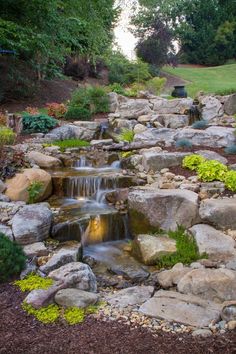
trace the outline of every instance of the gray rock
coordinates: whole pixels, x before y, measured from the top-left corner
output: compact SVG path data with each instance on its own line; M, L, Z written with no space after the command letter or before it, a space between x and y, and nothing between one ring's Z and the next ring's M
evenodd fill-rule
M119 104L118 111L122 119L136 119L142 115L146 115L147 114L152 113L150 106L151 106L148 100L144 99L124 99L123 97L123 101Z
M187 115L169 114L160 114L159 117L158 121L167 128L176 129L185 127L189 125L189 116Z
M0 182L0 193L3 193L6 189L7 188L3 181L1 179Z
M12 229L15 240L20 244L25 245L45 240L49 235L50 230L52 222L52 213L50 209L46 205L42 203L43 204L36 204L23 206L13 218L12 221Z
M72 125L67 124L60 127L54 129L49 132L51 133L46 134L45 138L51 140L51 141L56 140L63 140L72 139L76 137L75 131Z
M223 232L219 231L208 225L202 224L198 224L200 225L195 225L189 230L195 239L200 253L206 253L209 255L214 255L220 257L223 253L223 255L228 254L234 254L234 248L236 244L232 237L224 234Z
M0 194L0 202L10 202L10 198L7 196L1 193Z
M14 240L13 234L11 228L3 224L0 224L0 233L2 233L8 237L9 239Z
M116 292L112 295L108 295L108 297L106 297L106 300L110 305L121 308L124 308L128 306L140 305L149 299L152 295L154 291L154 287L150 286L136 286L124 289L123 289Z
M116 112L116 111L118 108L119 103L118 98L118 94L114 92L110 92L109 94L108 92L109 104L109 109L110 107L109 111L112 113Z
M192 336L195 337L200 337L198 336L205 338L212 336L213 332L212 334L211 330L205 329L196 329L198 330L194 330L192 333Z
M46 307L54 302L54 296L58 291L66 287L65 283L57 282L47 289L43 290L42 289L36 290L31 291L27 296L24 301L28 304L32 306L36 309L38 309L42 307Z
M26 256L30 258L34 257L35 256L39 257L42 256L47 256L49 253L49 251L45 246L43 242L35 242L37 243L30 244L23 247L23 250Z
M50 156L44 154L36 151L31 151L26 155L31 164L36 164L42 168L51 168L60 167L62 164L62 162L57 158Z
M89 305L93 305L97 303L99 297L97 294L77 289L69 288L67 289L63 289L58 291L55 296L55 301L57 304L67 308L68 307L72 307L85 308L89 306Z
M236 258L235 258L231 260L226 264L226 268L228 269L231 269L236 271Z
M166 255L170 255L176 252L176 241L172 239L168 238L168 236L165 237L161 235L154 236L150 235L139 235L135 237L132 246L133 254L142 262L147 265L155 265L162 256Z
M227 164L228 162L228 160L224 157L217 153L213 151L205 150L198 150L200 151L196 151L196 154L203 156L205 159L210 160L215 160L220 162L224 164Z
M213 225L220 229L236 229L236 198L224 198L222 199L207 199L201 202L199 212L201 219L205 222Z
M22 279L26 278L29 274L36 273L37 273L37 266L36 261L37 263L37 259L35 256L31 259L26 261L26 263L25 267L21 273L20 275L20 279Z
M201 106L202 119L209 121L210 121L216 118L222 117L224 112L223 109L223 107L221 103L216 97L210 96L201 96L203 97L199 97L199 99Z
M234 301L228 301L223 303L222 308L221 314L221 318L227 322L232 321L236 321L236 300L232 300Z
M192 269L184 266L182 263L176 263L173 268L169 270L165 270L158 273L157 278L158 282L161 286L162 287L166 289L174 286L177 285L181 278L186 274L192 271Z
M236 297L236 272L232 270L224 269L195 269L183 276L178 283L177 287L179 292L190 295L190 294L198 296L204 299L220 302L231 300L234 300Z
M121 263L113 264L108 267L109 271L115 274L123 276L124 278L132 281L138 283L143 281L148 278L150 273L145 269L136 261L132 258L130 258L130 259L126 261L127 262L123 261Z
M142 154L143 158L142 163L146 171L148 172L152 170L154 172L162 170L164 168L168 168L178 166L180 166L185 156L190 155L189 153L185 153L177 152L170 153L162 152L158 153L154 151L147 151Z
M191 295L186 295L180 294L176 292L170 291L162 291L162 290L155 293L155 295L141 306L139 311L147 316L159 318L172 322L177 322L196 327L201 328L206 327L213 321L217 321L220 315L220 307L219 305L209 301L203 300L201 298Z
M229 96L228 97L225 102L224 105L224 110L227 115L232 115L236 114L236 94L233 94Z
M156 141L157 143L161 143L169 145L173 143L176 134L176 130L167 128L161 128L157 129L155 128L151 128L139 134L135 134L134 140L137 141L145 141L143 142L152 141Z
M68 263L74 262L78 261L81 253L81 246L79 243L77 246L71 247L64 247L55 253L53 255L46 264L40 267L40 271L46 274L47 274L60 267Z
M75 288L87 291L96 292L97 290L97 285L96 278L91 269L87 264L85 264L78 262L73 262L65 265L49 273L49 277L55 280L62 281L66 283L68 288L69 287L75 287Z
M182 115L184 114L189 110L193 103L193 99L189 98L172 99L172 100L165 99L165 98L158 97L154 99L151 99L150 103L151 102L153 105L153 110L158 113L161 114L178 114Z
M169 230L176 230L179 224L187 228L192 226L197 223L199 219L198 212L198 195L192 191L176 189L162 190L157 190L145 187L141 189L141 187L129 193L128 201L130 216L131 227L132 227L134 234L149 233L158 229Z

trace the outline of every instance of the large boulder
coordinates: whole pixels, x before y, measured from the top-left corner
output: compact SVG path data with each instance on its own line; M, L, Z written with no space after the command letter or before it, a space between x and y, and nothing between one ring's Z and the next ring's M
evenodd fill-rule
M36 309L38 309L42 307L45 307L53 303L55 294L60 290L66 287L66 284L61 282L55 282L54 284L47 289L40 289L31 291L27 296L24 301L25 302L30 305Z
M185 127L189 125L189 116L187 115L181 114L158 114L155 118L155 115L151 120L152 123L156 122L156 121L163 125L163 126L167 128L176 129Z
M10 227L0 223L0 233L2 233L10 239L12 240L14 239L13 236L12 231Z
M191 141L193 145L197 146L216 147L226 147L235 143L235 138L234 129L226 127L218 126L211 126L204 130L199 130L191 128L179 129L176 132L174 139L177 140L182 139L186 139Z
M202 119L209 121L210 121L216 118L222 117L224 112L223 107L221 103L216 97L210 96L200 96L199 98L201 109Z
M147 151L142 154L143 158L142 163L146 171L152 171L154 172L159 171L165 168L175 167L176 166L180 166L185 156L189 155L189 153L174 152L172 153L160 152L160 153L153 151Z
M211 224L220 229L236 229L236 198L224 198L222 199L207 199L201 202L199 213L202 220L207 223Z
M59 159L51 156L46 155L42 153L36 151L32 151L27 154L27 157L30 162L31 163L35 164L42 168L51 168L60 167L62 163Z
M134 234L148 233L151 231L155 231L160 228L166 230L176 230L179 224L187 228L188 228L199 222L198 207L198 195L192 191L175 189L163 190L157 190L145 187L134 190L129 193L128 201L131 224Z
M212 321L218 321L220 317L220 312L221 308L219 305L209 301L202 300L201 298L191 295L184 295L176 292L159 290L161 291L156 292L154 296L142 305L139 310L142 313L147 316L159 318L172 322L177 322L192 326L201 328L204 327L208 327Z
M42 203L42 204L27 205L22 207L14 216L12 220L12 229L15 240L20 244L23 245L31 244L35 242L39 242L44 240L49 237L52 223L53 216L51 211L46 204Z
M150 141L156 141L157 143L161 143L165 144L170 145L173 143L174 143L174 139L176 134L176 130L175 129L163 128L158 129L154 128L150 128L143 132L138 134L135 134L134 140L137 141L149 142Z
M58 291L55 296L55 301L57 304L67 308L68 307L72 307L85 308L89 306L89 305L93 305L97 303L99 297L97 294L81 290L79 289L70 288L66 289L63 289Z
M224 104L224 112L228 115L232 115L236 114L236 93L233 94L228 96Z
M85 122L89 124L83 125L77 123L79 122L74 122L74 124L67 124L60 127L54 129L49 132L51 133L46 134L45 138L49 141L61 140L74 139L81 139L89 141L93 139L95 136L98 129L99 125L98 123L90 122ZM89 123L95 123L91 125Z
M46 274L68 263L75 262L79 259L82 252L80 243L76 245L72 246L65 246L63 247L55 253L53 255L48 261L46 264L40 267L40 271L41 271Z
M236 299L236 271L231 270L222 268L224 269L195 269L183 276L180 280L177 286L179 292L190 295L190 294L198 296L204 299L220 302Z
M195 239L200 253L206 253L211 256L219 257L223 255L233 255L235 251L234 246L235 248L235 242L232 237L224 234L223 232L219 231L208 225L203 224L195 225L189 230Z
M228 162L228 160L224 157L217 153L213 151L207 150L199 150L195 152L196 154L200 155L206 159L209 160L215 160L220 162L224 164L227 164Z
M144 99L124 99L120 104L118 108L118 111L120 115L120 118L125 119L136 119L142 115L145 115L149 113L152 113L151 106L148 100Z
M166 255L170 255L176 252L176 241L165 236L157 235L159 236L145 235L139 235L135 237L135 238L132 244L133 255L146 265L155 265L161 257Z
M193 103L193 99L189 98L184 98L174 99L170 100L159 97L155 98L150 101L153 105L153 110L158 113L161 114L177 114L181 115L186 114L192 105Z
M106 296L106 301L111 305L117 307L124 308L128 306L140 305L146 301L151 297L154 292L154 287L150 286L136 286L132 287L120 290L111 295Z
M69 287L75 288L87 291L96 292L97 290L97 285L96 278L90 267L86 264L79 262L73 262L62 266L59 268L49 273L49 277L55 280L61 281L66 283L68 288Z
M49 254L49 250L46 247L43 242L35 242L35 243L27 245L24 246L23 249L24 252L27 257L30 258L43 256L47 256Z
M178 263L174 265L172 269L161 271L157 276L158 283L164 288L169 288L177 285L181 278L186 274L191 271L192 271L192 268L186 267L181 263Z
M17 174L12 178L6 181L7 190L6 191L6 195L13 201L21 201L28 202L29 196L28 189L32 183L37 182L41 183L42 187L39 193L35 199L35 202L39 202L44 200L48 198L52 193L52 182L51 175L45 171L40 169L35 169L26 169L22 172Z

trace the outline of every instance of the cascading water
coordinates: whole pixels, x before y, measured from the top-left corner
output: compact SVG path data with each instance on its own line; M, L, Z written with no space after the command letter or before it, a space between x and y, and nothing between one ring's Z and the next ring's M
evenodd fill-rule
M99 168L94 168L90 162L82 155L81 158L76 162L71 170L71 175L67 174L64 185L64 197L61 203L61 209L64 213L66 222L63 223L63 227L60 231L59 238L64 239L64 233L68 235L67 239L71 239L75 238L80 239L83 245L95 244L107 241L115 241L127 239L130 236L128 224L128 218L126 214L121 214L114 208L108 205L105 199L106 193L114 190L118 187L116 174L120 172L120 166L119 161L112 162L112 165ZM69 218L74 221L68 221Z

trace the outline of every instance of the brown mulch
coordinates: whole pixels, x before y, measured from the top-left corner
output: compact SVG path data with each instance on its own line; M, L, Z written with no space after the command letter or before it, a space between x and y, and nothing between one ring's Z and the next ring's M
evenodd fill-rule
M13 285L7 284L0 285L0 354L56 354L60 353L67 354L132 354L189 354L211 354L231 354L236 353L236 335L235 331L229 332L223 335L215 335L205 339L201 338L194 338L190 335L186 334L172 334L159 331L153 336L147 329L139 327L135 328L117 321L112 321L106 322L88 317L82 325L69 326L62 324L45 325L38 322L30 316L27 316L21 308L21 302L25 295L19 292Z

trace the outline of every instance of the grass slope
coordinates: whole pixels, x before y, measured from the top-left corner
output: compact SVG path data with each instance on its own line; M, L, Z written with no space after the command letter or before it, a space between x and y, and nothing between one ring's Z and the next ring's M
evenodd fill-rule
M220 66L216 67L200 68L182 67L174 68L166 67L162 70L172 75L178 76L185 80L190 81L186 85L189 96L194 97L200 91L204 91L204 93L227 94L231 93L236 92L236 64L232 64L228 65Z

